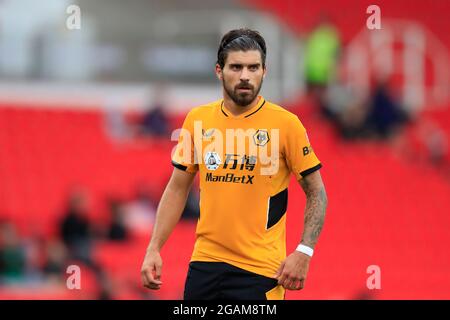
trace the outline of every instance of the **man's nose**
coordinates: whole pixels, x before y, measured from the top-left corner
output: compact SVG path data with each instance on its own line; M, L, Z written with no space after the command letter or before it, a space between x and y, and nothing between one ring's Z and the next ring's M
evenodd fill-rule
M249 73L248 69L244 67L241 72L240 79L242 81L249 81Z

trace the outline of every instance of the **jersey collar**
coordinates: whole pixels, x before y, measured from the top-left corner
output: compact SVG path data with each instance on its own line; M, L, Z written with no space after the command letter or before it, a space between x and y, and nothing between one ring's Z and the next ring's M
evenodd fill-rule
M220 102L219 107L220 105L221 112L224 116L229 118L232 119L242 119L247 118L258 112L262 108L266 101L265 100L262 96L258 96L258 102L255 106L244 113L237 116L235 116L225 107L224 103L224 99L221 99Z

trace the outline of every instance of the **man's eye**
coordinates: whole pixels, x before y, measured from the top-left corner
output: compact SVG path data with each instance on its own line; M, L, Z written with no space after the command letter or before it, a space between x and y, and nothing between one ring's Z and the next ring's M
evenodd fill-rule
M252 71L254 71L258 70L258 67L257 66L251 66L248 68Z
M234 70L240 70L240 66L233 65L232 67L231 65L231 69Z

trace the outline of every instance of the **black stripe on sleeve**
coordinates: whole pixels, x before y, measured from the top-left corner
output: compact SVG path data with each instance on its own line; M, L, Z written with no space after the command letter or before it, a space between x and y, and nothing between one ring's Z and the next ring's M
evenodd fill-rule
M171 162L173 166L180 170L185 171L187 170L187 166L185 166L176 162L172 160Z
M270 196L269 205L268 217L267 222L266 229L268 229L275 225L283 217L286 212L287 208L288 196L288 190L286 187L286 189L271 197Z
M319 164L313 167L301 172L300 173L301 176L304 177L322 168L322 164L320 162Z

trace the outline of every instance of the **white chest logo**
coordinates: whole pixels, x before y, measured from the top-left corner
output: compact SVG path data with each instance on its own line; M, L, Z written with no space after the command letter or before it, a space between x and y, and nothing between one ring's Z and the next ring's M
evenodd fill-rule
M207 152L204 159L205 163L206 166L208 170L215 170L220 166L221 162L221 160L219 156L216 152Z

